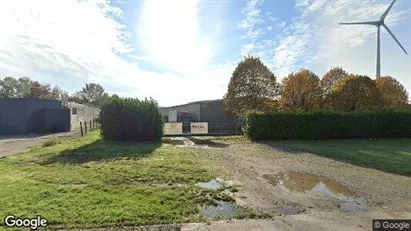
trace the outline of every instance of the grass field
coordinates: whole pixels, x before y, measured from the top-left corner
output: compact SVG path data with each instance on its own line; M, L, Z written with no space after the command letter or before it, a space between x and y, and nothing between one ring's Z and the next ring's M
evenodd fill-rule
M296 140L274 141L269 143L284 148L289 151L306 151L311 153L360 166L381 170L386 172L404 175L411 176L411 139L375 139L371 140Z
M199 215L200 205L210 204L213 199L231 200L232 198L218 191L201 189L194 184L200 181L207 181L216 177L217 169L207 160L201 157L201 151L183 148L179 148L161 143L119 143L103 141L100 137L97 130L82 138L59 142L54 141L23 154L0 159L0 217L6 217L9 213L19 217L35 217L39 215L48 219L51 228L80 228L175 223L203 220ZM244 213L239 217L251 212L243 209Z

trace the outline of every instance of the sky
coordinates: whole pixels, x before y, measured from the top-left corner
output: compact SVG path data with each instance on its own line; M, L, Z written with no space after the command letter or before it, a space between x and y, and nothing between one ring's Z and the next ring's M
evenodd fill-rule
M135 98L154 97L162 107L195 101L222 98L226 92L229 80L237 64L247 55L256 55L271 69L279 81L291 73L306 67L321 77L332 67L341 66L350 73L363 74L375 79L376 53L376 27L367 25L341 26L337 22L364 21L377 21L391 2L390 0L157 0L85 0L81 1L47 0L0 1L0 77L10 76L17 77L27 76L34 80L60 86L71 93L80 90L85 83L93 82L101 84L109 94ZM411 94L411 55L406 55L383 28L381 38L381 75L390 75L400 81ZM411 54L411 0L398 0L384 21L407 51Z

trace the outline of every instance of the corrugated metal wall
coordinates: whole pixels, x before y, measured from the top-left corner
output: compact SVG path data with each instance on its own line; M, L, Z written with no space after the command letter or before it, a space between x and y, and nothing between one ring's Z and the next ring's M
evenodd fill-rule
M224 106L223 100L215 100L211 101L206 101L201 103L201 118L200 116L201 121L206 121L204 122L211 121L217 121L215 122L222 121L233 121L234 117L229 113L225 111Z
M71 129L71 125L70 121L71 121L70 109L45 109L43 110L44 116L44 126L43 128L45 132L49 132L53 133L58 132L69 132Z
M23 99L0 99L0 134L23 134L27 133L28 123L28 119L26 101Z
M193 121L200 121L200 103L192 103L194 104L189 104L171 107L164 108L160 108L160 113L164 116L168 116L169 111L177 110L179 112L189 112L191 113L193 117Z
M45 109L62 109L61 101L51 100L32 99L26 98L2 98L0 101L0 134L22 134L46 132L43 128L48 125L46 123L45 125L44 112ZM61 119L59 123L66 123Z

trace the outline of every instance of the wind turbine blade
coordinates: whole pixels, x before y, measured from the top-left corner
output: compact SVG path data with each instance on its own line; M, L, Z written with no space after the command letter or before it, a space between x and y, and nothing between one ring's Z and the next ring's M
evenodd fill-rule
M377 25L378 22L374 21L370 21L366 22L351 22L343 23L339 23L339 25Z
M397 0L393 0L393 1L381 17L380 20L383 21L389 12L396 1Z
M393 38L402 49L407 55L407 52L397 39L387 26L384 24L383 25L384 27Z

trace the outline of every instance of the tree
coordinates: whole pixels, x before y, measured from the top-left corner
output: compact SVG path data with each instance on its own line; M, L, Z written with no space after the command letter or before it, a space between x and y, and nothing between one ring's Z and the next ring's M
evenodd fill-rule
M81 91L75 93L71 99L76 102L78 103L89 104L93 106L100 107L104 100L105 99L109 97L109 95L108 94L104 92L104 88L100 85L95 83L87 83L82 89Z
M295 110L300 109L305 110L309 110L321 107L321 99L322 91L320 85L320 81L319 77L312 72L306 69L302 69L296 73L292 73L282 80L282 90L281 97L280 101L283 109L288 110Z
M18 92L17 97L21 98L28 97L30 90L31 81L30 78L26 77L22 77L18 79L19 84L18 87Z
M379 95L376 87L376 83L370 78L366 76L356 75L351 74L342 78L333 85L326 97L326 103L329 108L337 110L351 111L360 110L370 110L378 108L379 99Z
M30 86L29 94L25 97L31 98L44 99L55 99L51 88L49 84L42 84L37 81L31 81Z
M245 112L252 109L257 110L266 110L267 101L274 100L279 94L279 86L273 73L262 63L258 57L246 56L237 66L233 73L228 86L228 90L224 97L224 102L226 110L238 116L244 115Z
M56 85L52 90L51 95L53 99L61 100L62 89L58 86Z
M67 103L69 100L69 93L67 91L63 90L61 90L60 97L61 95L61 100L63 103Z
M348 74L342 67L338 67L338 66L330 69L323 77L321 81L321 87L322 87L324 92L327 93L332 86L339 80L344 77L348 75Z
M396 80L396 79L389 76L384 76L386 77L382 77L375 79L376 87L378 91L380 99L380 104L381 108L405 108L408 102L408 94L403 85Z
M17 97L18 93L18 89L19 81L12 77L6 77L2 80L0 80L0 97L3 98L13 98Z

